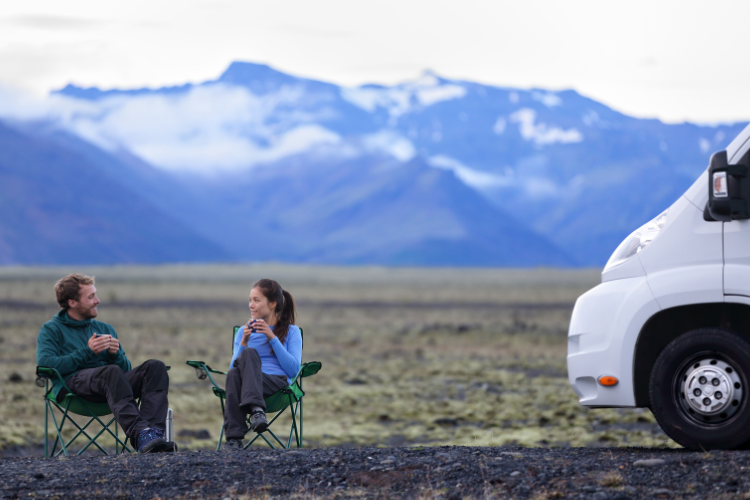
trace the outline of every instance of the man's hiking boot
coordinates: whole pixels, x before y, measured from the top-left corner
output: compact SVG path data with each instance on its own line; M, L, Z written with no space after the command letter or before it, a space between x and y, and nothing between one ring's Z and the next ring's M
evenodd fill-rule
M171 441L167 441L165 444L165 449L162 451L167 452L177 452L178 450L178 446L175 442Z
M252 413L250 417L251 421L251 430L257 433L261 433L268 429L268 424L266 416L263 411L257 411Z
M228 438L222 447L221 450L225 452L231 453L236 452L240 452L244 450L242 440L234 438Z
M163 436L163 433L158 429L148 428L143 430L138 434L136 447L139 453L152 453L166 451L167 443Z

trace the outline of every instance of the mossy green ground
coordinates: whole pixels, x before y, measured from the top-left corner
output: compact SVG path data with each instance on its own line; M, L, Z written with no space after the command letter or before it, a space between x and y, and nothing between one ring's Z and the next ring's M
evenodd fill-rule
M324 366L319 374L305 380L304 437L307 446L409 445L640 446L677 446L660 431L649 410L588 409L580 407L566 377L566 333L572 306L577 296L598 283L599 271L452 269L393 269L257 265L253 266L181 266L56 269L44 268L0 268L0 448L40 444L44 421L42 390L34 385L36 337L40 326L57 312L53 289L56 279L72 271L95 274L101 303L98 319L114 325L133 366L155 357L172 366L170 373L170 406L173 410L178 442L185 448L215 446L222 420L218 400L184 361L197 358L225 371L231 355L231 328L248 320L247 298L251 284L262 276L277 279L298 300L298 321L305 333L303 360L320 360ZM179 432L204 430L210 432L211 440L199 440Z

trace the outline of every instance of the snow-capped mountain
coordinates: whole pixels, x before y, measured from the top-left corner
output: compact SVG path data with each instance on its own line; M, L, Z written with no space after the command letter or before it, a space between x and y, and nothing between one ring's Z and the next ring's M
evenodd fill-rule
M392 86L368 85L352 88L287 75L262 65L237 62L215 81L166 88L106 91L68 86L41 102L25 103L0 97L0 118L32 135L56 134L59 145L70 146L62 137L76 137L127 165L139 164L138 172L153 168L160 182L143 181L123 166L116 175L164 211L241 260L273 259L282 246L280 261L485 265L601 265L623 237L670 204L703 171L712 152L723 148L745 124L715 126L671 125L628 117L573 91L521 90L450 80L428 73L415 80ZM262 232L268 249L238 252L246 232Z

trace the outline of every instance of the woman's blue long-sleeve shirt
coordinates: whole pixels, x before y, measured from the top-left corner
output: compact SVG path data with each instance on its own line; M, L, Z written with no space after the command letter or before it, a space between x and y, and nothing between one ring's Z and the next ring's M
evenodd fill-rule
M302 340L300 329L295 325L290 325L283 345L276 336L270 343L263 333L251 333L246 346L254 348L260 356L262 372L271 375L285 375L290 384L298 372L301 366ZM229 368L232 368L236 359L246 347L241 345L245 325L237 331L234 341L233 355Z

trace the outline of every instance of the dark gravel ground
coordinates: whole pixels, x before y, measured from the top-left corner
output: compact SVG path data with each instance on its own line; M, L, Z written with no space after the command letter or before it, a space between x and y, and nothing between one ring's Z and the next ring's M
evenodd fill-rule
M211 451L183 452L167 454L74 457L51 459L29 458L0 458L0 499L34 498L131 498L135 499L170 498L301 498L416 498L420 499L507 498L535 499L574 498L599 500L612 499L671 498L710 499L750 498L750 451L691 452L683 450L628 448L515 448L435 447L431 448L337 448L276 451L269 450L227 453Z

